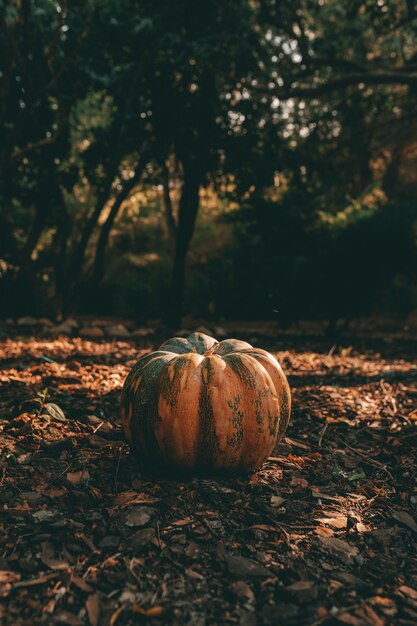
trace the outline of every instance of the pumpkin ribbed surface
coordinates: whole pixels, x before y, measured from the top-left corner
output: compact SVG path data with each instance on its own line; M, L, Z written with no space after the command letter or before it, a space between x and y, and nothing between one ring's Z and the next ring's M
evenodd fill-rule
M233 339L220 341L201 333L194 333L186 338L174 338L167 341L156 351L141 358L132 369L124 384L121 401L121 420L124 431L143 466L152 469L171 469L222 472L248 472L257 468L268 458L276 443L282 436L289 422L291 401L288 383L279 363L272 355L245 342Z

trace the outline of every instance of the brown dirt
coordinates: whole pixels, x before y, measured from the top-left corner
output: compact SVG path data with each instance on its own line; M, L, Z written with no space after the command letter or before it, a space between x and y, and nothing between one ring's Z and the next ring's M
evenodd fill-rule
M191 479L186 481L152 479L141 474L119 430L117 415L119 392L129 368L151 345L122 341L90 341L74 339L9 338L0 342L0 487L0 616L5 626L44 624L82 625L183 624L194 626L233 624L244 626L287 624L413 625L417 623L417 485L416 480L417 366L412 354L400 359L401 350L395 342L388 345L383 356L361 346L340 348L323 345L306 347L301 339L287 352L270 337L258 338L262 346L276 351L289 378L294 398L293 421L284 440L266 465L249 477L230 480Z

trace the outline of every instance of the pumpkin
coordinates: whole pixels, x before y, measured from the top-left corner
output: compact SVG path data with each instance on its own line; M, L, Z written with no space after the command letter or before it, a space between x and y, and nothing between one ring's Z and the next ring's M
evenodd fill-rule
M143 467L153 470L157 469L232 473L253 471L267 459L277 442L283 435L289 421L291 400L289 387L285 376L277 360L265 350L255 348L243 341L230 339L219 342L213 338L197 332L185 338L175 337L162 344L158 350L140 358L126 379L121 396L121 421L125 434Z

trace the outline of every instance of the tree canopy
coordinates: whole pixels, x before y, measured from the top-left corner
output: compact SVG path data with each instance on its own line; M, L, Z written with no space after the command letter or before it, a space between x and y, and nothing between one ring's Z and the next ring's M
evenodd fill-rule
M406 309L415 305L415 233L417 181L412 166L416 151L413 141L417 84L417 12L413 1L306 0L295 3L272 0L181 0L175 4L154 0L80 0L71 3L55 0L10 0L0 7L0 129L0 242L2 313L36 312L60 317L108 302L109 290L120 294L113 303L114 312L157 316L176 326L183 312L270 316L275 309L283 310L282 317L304 315L337 317L369 311L377 301L388 308L397 297ZM208 236L198 235L199 249L189 251L197 223ZM248 284L258 305L241 307ZM191 258L192 271L185 291L186 263ZM157 257L145 271L138 255L150 259ZM121 290L123 281L138 287Z

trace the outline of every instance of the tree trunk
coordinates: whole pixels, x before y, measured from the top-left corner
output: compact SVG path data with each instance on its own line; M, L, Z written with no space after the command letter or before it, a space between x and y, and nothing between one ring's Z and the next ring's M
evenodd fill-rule
M67 282L68 278L67 271L68 240L70 235L71 225L70 219L65 206L64 201L60 208L59 217L57 223L56 253L55 264L55 278L54 311L56 319L60 321L66 316L66 312Z
M164 162L162 170L163 184L163 193L166 223L170 245L170 249L173 250L175 245L176 231L177 226L173 210L172 202L170 194L169 185L169 170L166 162Z
M102 212L109 198L113 182L117 169L108 175L104 183L98 196L95 208L89 217L86 221L84 228L74 254L71 269L71 277L72 281L76 282L83 266L86 250L90 239Z
M126 128L126 124L124 120L124 114L121 117L121 125L112 157L108 167L107 174L99 191L95 208L90 216L87 220L74 255L71 270L71 277L76 284L83 267L87 247L102 212L111 194L113 182L116 176L119 172L120 160L122 152L122 141ZM128 101L126 98L124 110L126 110Z
M400 146L396 146L392 151L391 156L391 160L386 170L383 180L382 186L384 191L389 197L393 197L398 195L399 179L399 171L401 163L401 143Z
M199 192L201 180L201 171L196 165L191 162L183 162L184 174L184 180L178 215L178 223L176 231L171 292L171 301L167 317L168 325L174 329L180 326L182 316L185 282L185 277L186 259L195 226L196 219L199 207Z
M22 257L30 259L32 254L38 243L41 235L45 227L46 219L46 211L44 205L40 205L36 207L36 213L32 224L29 231L26 241L22 250Z
M8 252L5 256L10 258L12 262L18 269L17 280L13 292L13 299L16 304L19 311L31 314L39 314L43 313L44 303L42 300L37 275L36 267L31 256L45 227L46 215L43 205L36 207L36 213L25 242L23 246L19 247L15 240L12 226L6 219L0 220L0 233L1 231L0 243L4 250Z
M130 195L140 179L147 161L143 161L136 167L134 176L126 182L122 190L114 201L109 214L101 229L96 249L93 273L93 284L96 286L100 281L104 273L104 266L106 250L110 233L117 215L123 203Z
M84 228L78 241L74 245L75 250L70 256L70 261L66 264L67 266L64 291L62 295L62 309L64 317L76 310L83 296L82 294L83 288L80 278L83 268L87 247L96 226L110 196L114 178L117 173L117 167L113 167L109 172L99 191L95 207L93 211L86 220Z

